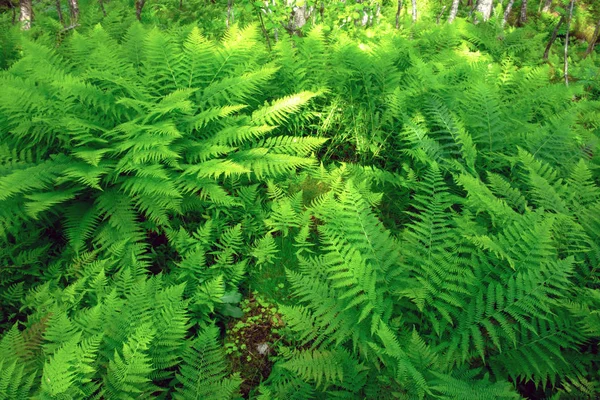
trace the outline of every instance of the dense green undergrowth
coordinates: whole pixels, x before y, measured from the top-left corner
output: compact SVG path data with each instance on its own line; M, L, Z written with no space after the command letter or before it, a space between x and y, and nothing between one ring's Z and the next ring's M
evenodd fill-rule
M268 52L256 26L232 27L218 43L189 26L163 30L135 24L101 24L61 39L60 47L49 45L48 37L19 37L3 59L6 67L0 78L0 399L49 398L157 398L198 399L421 398L463 399L538 398L592 398L600 394L598 343L600 339L600 164L600 80L594 55L572 67L573 80L567 88L561 80L557 55L546 64L538 61L543 38L526 29L499 31L497 24L472 25L458 19L454 25L417 25L407 32L365 35L359 39L315 27L302 38L282 37Z

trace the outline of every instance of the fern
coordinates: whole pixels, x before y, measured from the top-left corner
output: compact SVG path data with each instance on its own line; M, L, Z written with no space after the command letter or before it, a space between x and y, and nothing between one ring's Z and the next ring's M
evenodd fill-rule
M156 390L151 383L149 376L153 369L147 354L148 346L154 335L154 330L147 324L139 327L128 339L123 345L122 351L115 350L113 358L109 364L105 384L106 391L105 394L107 398L134 398L140 396L149 396Z
M173 398L180 399L221 399L232 398L239 389L241 381L237 374L227 378L224 355L217 343L218 329L212 325L199 334L184 354L180 372L177 376L176 392Z

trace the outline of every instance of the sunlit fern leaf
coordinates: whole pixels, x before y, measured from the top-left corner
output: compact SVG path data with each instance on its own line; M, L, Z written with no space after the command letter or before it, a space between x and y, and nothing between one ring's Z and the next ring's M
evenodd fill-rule
M489 215L494 226L503 224L514 220L518 217L518 213L514 209L510 207L506 200L496 196L493 191L489 188L479 179L469 175L464 174L456 178L457 183L463 187L467 193L466 203L470 208L476 212L484 212ZM503 196L511 195L515 191L510 191L502 193ZM495 184L502 184L502 181Z
M39 215L38 214L51 208L74 198L79 190L73 189L65 190L60 191L56 190L51 192L39 192L24 196L27 201L25 207L27 212L30 217L35 218Z
M274 238L271 233L267 233L264 237L257 240L253 248L251 255L256 258L256 264L260 266L272 264L278 258L279 250Z
M282 355L287 361L280 363L280 366L298 375L304 380L308 382L313 382L317 388L326 388L330 386L341 386L353 392L357 392L365 381L360 379L362 367L352 356L342 349L330 351L331 350L293 350L282 348ZM351 376L346 376L346 374L351 374Z
M488 398L501 399L521 399L521 396L517 393L512 385L507 382L497 382L491 381L488 374L485 374L482 379L478 380L472 379L460 379L449 375L433 372L436 378L432 386L432 391L439 393L435 396L444 399L456 399L475 400Z
M185 342L185 338L189 327L189 322L187 308L188 302L183 300L183 296L185 285L178 285L165 288L156 294L157 309L154 314L154 318L153 327L157 330L150 345L149 352L154 370L152 377L153 380L162 380L171 378L174 374L173 368L180 363Z
M328 139L324 138L310 137L277 136L276 136L267 138L260 142L258 146L268 148L272 153L304 156L308 156L317 149L321 147Z
M269 65L266 65L255 71L246 73L240 76L225 77L217 81L213 81L204 89L200 98L200 102L205 103L212 106L220 103L224 101L235 104L241 102L247 101L251 95L257 92L260 86L265 83L273 77L277 69Z
M267 398L264 400L269 400L275 396L292 400L301 400L315 398L317 391L313 384L306 382L292 372L276 363L273 368L269 376L268 380L259 386L260 394L261 394L260 398ZM271 397L265 397L270 395Z
M146 34L146 30L141 23L133 23L127 31L123 39L123 44L121 51L124 57L129 61L130 61L134 68L139 70L141 67L145 58L143 50L144 39Z
M44 333L44 338L46 342L43 346L45 353L49 355L54 353L56 350L75 338L80 338L80 332L64 311L55 310L48 322L48 327Z
M75 368L74 370L76 345L81 335L77 335L65 343L63 347L59 348L45 364L42 379L42 385L41 389L43 394L50 397L54 397L60 395L68 395L68 392L74 393L73 385L75 378Z
M582 158L573 169L570 176L567 181L570 191L570 201L573 206L574 211L593 204L594 203L600 201L600 190L593 180L593 174L588 165Z
M490 183L490 189L498 197L506 199L507 203L519 212L529 211L530 208L526 199L519 189L512 186L510 182L508 182L506 178L498 174L488 172L487 176Z
M228 105L221 107L216 107L208 108L193 116L189 118L189 122L190 126L198 132L202 136L202 129L212 122L217 121L221 118L227 117L237 112L242 110L248 106L242 105Z
M83 249L86 242L92 235L99 221L99 211L89 203L87 204L82 202L71 205L65 211L65 221L66 235L70 245L76 253Z
M10 361L8 358L0 359L0 400L17 400L25 398L29 398L34 382L35 374L27 374L25 370L25 365L17 362L17 360Z
M465 166L470 171L475 171L475 163L477 156L476 142L467 131L460 120L454 115L440 99L433 97L429 99L429 107L426 108L428 114L437 126L432 130L431 135L434 139L440 143L444 150L447 158L454 158L459 151Z
M493 252L500 260L506 260L511 268L517 270L525 270L538 268L540 264L545 263L548 257L552 257L554 254L551 232L554 219L550 217L543 218L541 214L530 214L513 222L505 226L503 230L496 236L492 237L486 235L480 236L473 236L470 240L480 248ZM523 241L523 235L526 235L531 240Z
M378 338L383 346L382 350L378 350L379 356L383 356L382 351L385 354L384 361L394 373L396 382L408 390L412 397L422 399L427 394L431 393L425 377L421 371L417 370L411 358L402 347L396 335L389 326L382 321L379 325L376 333Z
M36 189L38 190L48 188L50 184L66 167L65 163L66 159L63 157L57 157L54 159L38 165L23 169L19 168L4 176L0 177L0 201L6 200L10 197L20 193L25 193Z
M252 124L259 126L264 124L273 125L278 125L286 121L289 116L297 112L314 97L319 95L320 94L306 91L282 98L275 101L270 105L264 106L252 113Z
M153 29L145 35L144 50L144 77L151 87L154 89L156 94L163 95L185 86L179 80L180 73L179 72L182 55L170 37L157 29Z
M108 366L107 374L104 383L105 395L107 399L133 399L139 396L149 396L155 391L155 387L151 382L150 375L153 370L150 359L147 353L149 343L153 339L155 331L147 324L141 326L128 338L127 342L123 344L122 349L114 351L114 355Z
M228 375L226 371L226 362L224 353L218 342L218 329L214 326L209 326L196 337L184 354L182 363L176 376L174 398L183 400L194 399L230 399L238 392L241 380L238 374Z

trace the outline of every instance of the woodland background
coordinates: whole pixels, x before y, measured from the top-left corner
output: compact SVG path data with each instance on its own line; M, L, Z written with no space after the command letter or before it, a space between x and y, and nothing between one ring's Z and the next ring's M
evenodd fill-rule
M597 43L600 27L600 2L593 0L413 0L409 1L61 0L2 0L0 16L0 400L15 399L496 399L590 399L600 397L600 57Z

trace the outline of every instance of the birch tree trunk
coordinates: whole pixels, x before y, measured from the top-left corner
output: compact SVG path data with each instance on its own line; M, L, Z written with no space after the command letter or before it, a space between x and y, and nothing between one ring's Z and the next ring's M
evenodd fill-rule
M503 27L507 22L508 18L512 10L515 0L509 0L509 1L504 12L502 24Z
M362 15L360 18L360 20L359 19L355 19L354 24L355 22L355 26L357 26L359 21L361 26L365 27L368 24L369 20L369 15L367 11L366 6L362 11ZM363 2L363 0L356 0L357 4L362 4Z
M568 77L568 49L570 33L570 26L572 18L575 0L571 0L570 5L568 19L567 18L566 34L564 52L564 77L566 86L570 85L569 84Z
M71 16L71 24L73 25L77 23L79 17L79 13L78 0L68 0L69 7Z
M476 9L475 11L482 14L483 20L484 21L488 21L491 15L493 6L493 0L478 0L477 4Z
M448 21L450 23L452 23L455 19L457 15L458 11L459 3L460 5L460 0L453 0L449 16Z
M415 22L417 21L417 7L416 0L412 0L412 21Z
M227 8L227 12L226 27L229 28L231 23L233 22L233 0L228 0Z
M600 20L599 20L595 28L595 30L591 40L586 51L584 55L585 59L594 49L596 43L600 34Z
M399 25L400 15L403 3L402 0L398 0L398 6L395 18L396 26L395 24L396 29L399 29Z
M545 0L544 7L543 5L542 12L549 12L552 4L552 0Z
M289 7L293 7L288 24L287 29L291 34L299 35L301 29L306 23L310 15L308 6L306 3L300 7L294 5L292 0L287 0L287 4Z
M20 10L19 21L21 22L21 26L23 30L29 30L31 27L31 22L33 17L32 8L32 0L20 0Z
M521 6L519 24L521 25L525 24L527 21L527 1L529 0L522 0L522 4Z

